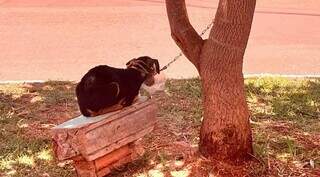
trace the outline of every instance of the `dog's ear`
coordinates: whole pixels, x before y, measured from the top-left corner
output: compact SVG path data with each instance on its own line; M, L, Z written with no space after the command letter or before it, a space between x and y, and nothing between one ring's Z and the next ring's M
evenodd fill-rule
M135 58L133 59L132 59L126 63L126 67L127 66L131 65L132 62L136 60L136 58Z
M160 71L160 68L159 63L157 59L153 59L154 61L154 63L156 67L156 71L159 75Z

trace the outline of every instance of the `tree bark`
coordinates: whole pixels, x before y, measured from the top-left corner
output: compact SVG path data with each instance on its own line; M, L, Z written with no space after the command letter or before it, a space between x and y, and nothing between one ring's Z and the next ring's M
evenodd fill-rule
M256 1L257 0L220 0L216 14L213 27L210 32L209 39L204 41L194 34L195 32L188 19L186 10L184 0L166 0L167 10L172 33L176 42L188 59L195 65L199 72L201 79L203 96L204 118L201 128L199 150L207 158L227 161L242 160L246 159L252 152L252 139L251 130L249 122L249 113L245 97L244 86L244 81L242 72L243 58L250 32ZM181 27L180 24L186 24Z
M199 58L204 41L202 39L198 34L190 23L187 13L185 2L185 0L166 0L167 12L169 19L170 26L171 30L171 36L182 51L185 56L195 65L198 70L199 67Z

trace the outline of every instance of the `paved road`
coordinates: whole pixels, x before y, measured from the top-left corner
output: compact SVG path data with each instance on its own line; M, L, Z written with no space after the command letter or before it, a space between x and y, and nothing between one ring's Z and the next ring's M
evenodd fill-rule
M46 80L50 79L77 80L90 68L99 64L107 64L120 67L124 66L125 62L135 56L148 55L159 59L163 65L178 53L178 49L171 38L164 4L162 0L71 0L67 2L60 0L0 0L0 81L11 80ZM277 74L297 74L320 75L320 0L309 0L305 2L298 0L258 0L257 9L255 16L249 43L245 57L244 70L246 74L272 73ZM187 0L190 19L197 30L201 31L212 18L216 10L217 0ZM192 77L198 75L187 59L183 58L165 72L171 78Z

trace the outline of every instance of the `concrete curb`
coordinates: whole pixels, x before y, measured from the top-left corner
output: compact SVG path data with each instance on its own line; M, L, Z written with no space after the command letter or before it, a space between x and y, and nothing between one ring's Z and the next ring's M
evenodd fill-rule
M244 74L244 78L256 78L271 77L275 77L292 78L320 78L320 75L303 75L285 74L277 74L264 73L260 74ZM61 81L74 82L76 83L78 81L68 80L10 80L6 81L0 81L0 84L15 84L32 83L44 83L50 81ZM171 79L179 79L177 78L168 78Z
M251 78L260 77L258 78L265 77L275 77L292 78L320 78L320 75L314 74L316 75L309 74L303 75L287 74L274 74L266 73L263 73L259 74L244 74L244 78Z

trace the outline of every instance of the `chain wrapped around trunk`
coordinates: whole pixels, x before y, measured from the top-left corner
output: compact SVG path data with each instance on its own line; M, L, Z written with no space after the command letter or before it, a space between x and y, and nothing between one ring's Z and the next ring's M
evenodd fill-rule
M173 60L172 60L166 65L161 68L160 71L164 71L164 70L168 69L169 66L180 58L183 54L181 51L178 55L173 58ZM211 23L207 25L205 29L200 33L200 36L202 36L210 29L213 24L214 21L211 22Z

